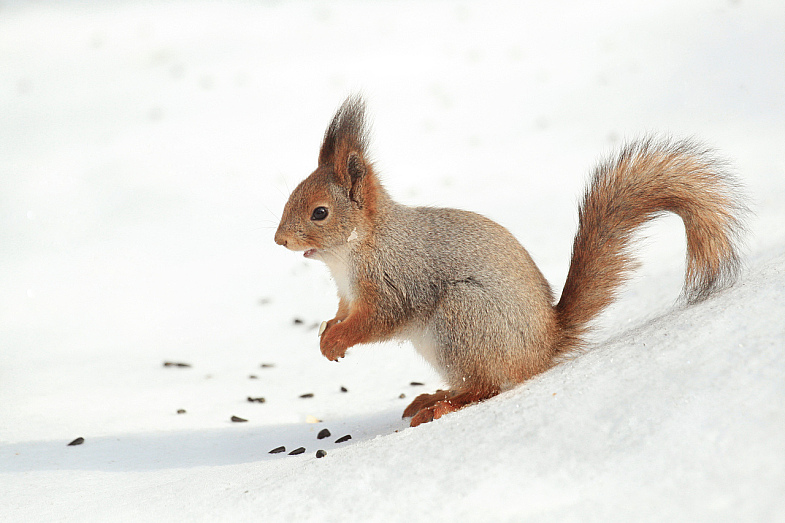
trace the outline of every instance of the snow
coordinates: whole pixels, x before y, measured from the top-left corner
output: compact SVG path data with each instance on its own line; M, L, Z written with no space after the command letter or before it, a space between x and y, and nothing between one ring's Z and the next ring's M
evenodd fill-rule
M0 2L0 395L0 519L7 521L255 521L785 521L785 232L785 67L785 6L779 1L536 2L242 2ZM684 233L674 217L651 226L641 247L642 267L617 304L601 317L589 351L500 396L412 430L399 416L413 395L440 387L438 378L406 343L354 347L338 365L318 354L317 326L335 312L335 288L325 267L275 245L271 238L289 190L315 167L321 135L337 105L356 89L365 93L374 122L374 157L392 195L405 203L453 206L480 212L507 226L525 245L557 291L566 276L577 201L590 168L625 139L651 132L698 137L721 151L747 186L756 215L750 222L746 272L737 286L698 306L686 307L676 302L683 275ZM301 456L267 453L279 445L307 448ZM165 361L190 363L191 367L163 367ZM325 426L333 436L316 440Z

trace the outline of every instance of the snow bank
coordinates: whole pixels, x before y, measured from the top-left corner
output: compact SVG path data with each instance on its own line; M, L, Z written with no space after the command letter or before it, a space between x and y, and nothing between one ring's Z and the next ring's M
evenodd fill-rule
M783 318L785 126L784 13L781 2L601 3L435 2L250 3L246 2L3 2L0 6L0 306L0 516L11 521L213 520L616 521L769 521L785 519L785 379ZM590 165L625 139L651 130L704 139L730 158L749 190L757 216L750 224L749 271L738 286L695 308L673 306L682 280L683 231L675 218L653 226L641 247L642 271L600 321L591 350L506 394L413 430L399 416L411 396L441 386L437 378L406 344L357 347L337 366L319 356L315 326L335 312L335 289L324 268L273 245L271 236L289 189L314 167L322 132L336 106L355 88L365 92L375 124L374 156L393 196L408 203L456 206L483 213L505 225L522 241L557 290L566 274L578 196ZM307 448L303 455L267 454L278 445ZM189 363L191 367L163 367L165 361ZM327 426L330 438L315 438Z

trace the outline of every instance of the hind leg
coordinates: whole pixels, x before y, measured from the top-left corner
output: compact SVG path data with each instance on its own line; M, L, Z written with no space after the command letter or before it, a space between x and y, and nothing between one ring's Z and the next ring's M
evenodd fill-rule
M438 390L432 394L424 394L418 395L404 411L402 417L407 418L413 417L415 415L421 410L428 407L431 407L439 401L445 400L451 396L457 394L453 391L447 390Z
M412 427L435 420L448 413L456 411L470 404L484 400L494 396L500 391L496 390L470 390L465 392L447 391L438 391L448 393L445 399L437 400L431 405L420 409L413 417L410 423ZM436 396L437 394L426 396ZM417 402L418 397L413 404Z

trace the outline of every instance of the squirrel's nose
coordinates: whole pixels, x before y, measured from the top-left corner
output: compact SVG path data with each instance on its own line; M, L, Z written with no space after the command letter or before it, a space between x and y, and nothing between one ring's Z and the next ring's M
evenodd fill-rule
M276 243L285 247L286 247L288 242L286 238L286 236L280 228L276 231L274 239Z

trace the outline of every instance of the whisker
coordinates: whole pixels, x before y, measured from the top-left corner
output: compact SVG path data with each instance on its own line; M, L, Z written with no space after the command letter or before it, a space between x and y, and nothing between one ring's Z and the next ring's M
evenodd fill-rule
M275 217L275 221L276 223L281 219L276 214L272 212L268 206L263 202L260 202L263 207L271 214L274 219Z

